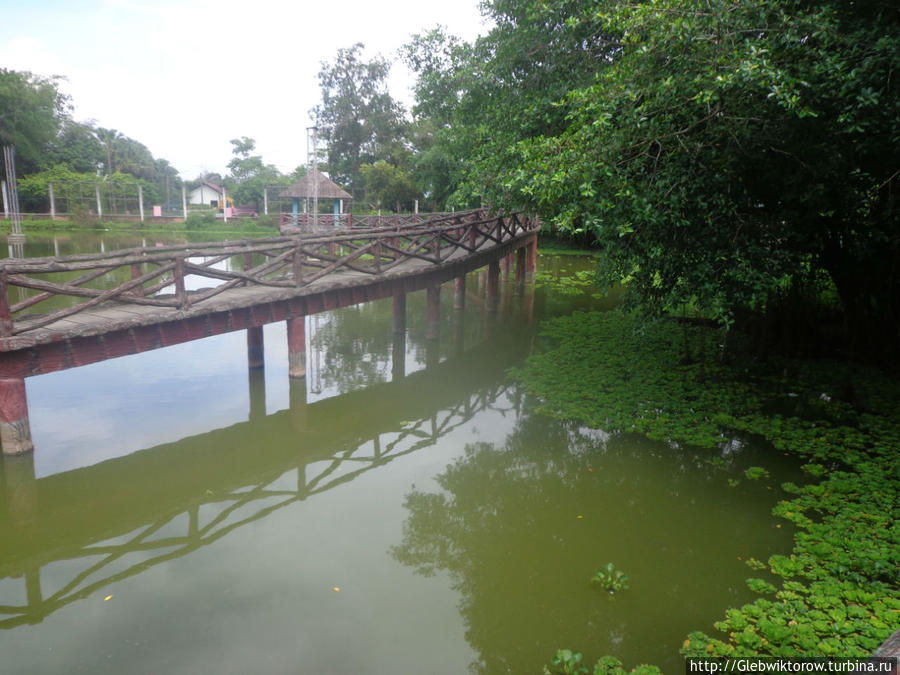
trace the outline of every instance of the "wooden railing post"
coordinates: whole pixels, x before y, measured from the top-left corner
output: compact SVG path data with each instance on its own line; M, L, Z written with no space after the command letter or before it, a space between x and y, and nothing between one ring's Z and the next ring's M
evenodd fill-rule
M8 273L4 268L0 274L0 336L9 336L13 334L13 322L11 314L8 290Z
M292 272L295 287L296 286L300 286L303 280L302 273L302 257L301 246L299 237L295 237L293 241Z
M382 242L380 238L375 241L374 254L375 263L374 265L376 273L381 273Z
M184 256L176 256L175 260L174 277L177 306L181 309L186 309L188 305L188 300L185 288L184 261Z
M139 278L142 274L141 265L142 264L134 263L130 265L131 273L131 279L132 281ZM129 293L134 296L139 297L143 297L144 293L143 286L135 286Z

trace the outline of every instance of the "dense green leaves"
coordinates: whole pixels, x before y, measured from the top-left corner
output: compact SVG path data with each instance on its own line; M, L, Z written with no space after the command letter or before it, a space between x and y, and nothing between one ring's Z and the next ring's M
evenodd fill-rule
M387 78L390 68L389 62L378 56L367 62L361 59L362 43L357 43L348 48L340 49L332 62L323 64L318 77L323 101L314 109L320 134L327 146L327 163L332 179L338 183L349 186L354 197L361 186L360 171L362 164L371 163L380 159L397 161L403 153L404 126L403 109L387 92Z
M17 149L17 169L21 175L40 166L40 152L54 138L59 127L59 121L68 111L68 98L58 91L58 79L40 77L27 72L19 72L0 68L0 145L14 145Z
M679 0L658 0L648 3L611 5L603 16L606 33L621 36L622 49L590 86L570 90L564 101L569 115L565 131L521 138L517 146L522 166L507 177L496 199L537 209L545 219L567 230L589 232L603 248L610 279L628 279L631 291L645 306L664 311L689 302L727 323L738 311L767 309L782 299L786 291L823 268L830 273L848 317L860 329L855 337L892 350L900 332L897 265L900 260L900 229L895 197L900 141L900 100L891 71L900 58L900 31L896 10L884 9L864 18L852 4L718 0L699 6Z

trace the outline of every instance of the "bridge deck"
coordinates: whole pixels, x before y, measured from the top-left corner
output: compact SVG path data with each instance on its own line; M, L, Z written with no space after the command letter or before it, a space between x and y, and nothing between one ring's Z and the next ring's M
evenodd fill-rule
M351 288L414 275L440 267L421 260L408 260L378 276L350 270L344 270L306 285L297 287L250 286L230 288L214 298L196 306L189 305L185 308L147 306L125 302L88 309L31 330L30 324L38 322L42 317L25 318L16 323L24 330L21 335L0 339L0 351L29 348L38 345L76 337L93 336L140 326L147 326L257 306L269 303L311 296L334 290ZM456 251L440 266L449 266L466 257ZM188 299L192 295L209 289L203 288L188 293Z
M253 317L250 325L259 325L283 316L312 313L294 301L318 298L315 311L372 299L400 290L415 290L459 276L501 258L535 237L535 223L520 221L517 215L486 218L480 210L405 229L356 231L339 230L326 237L316 235L133 250L103 254L34 260L0 260L0 353L18 352L77 338L97 337L133 329L193 321L240 310L251 311L280 302L279 316L260 321ZM27 313L63 296L71 306L35 314ZM243 255L244 270L218 269L214 264ZM326 294L352 290L351 301L320 302ZM209 287L186 291L185 278L214 280ZM13 305L9 292L17 286L32 295ZM215 334L248 326L243 318L235 326L214 328ZM91 287L97 279L118 284L115 288Z

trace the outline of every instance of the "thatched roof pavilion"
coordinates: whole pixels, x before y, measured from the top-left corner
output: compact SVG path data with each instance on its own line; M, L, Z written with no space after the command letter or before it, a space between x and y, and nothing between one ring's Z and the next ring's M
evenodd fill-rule
M308 199L316 196L320 199L351 200L352 196L318 170L314 170L311 174L305 176L292 185L279 192L280 197L300 199Z

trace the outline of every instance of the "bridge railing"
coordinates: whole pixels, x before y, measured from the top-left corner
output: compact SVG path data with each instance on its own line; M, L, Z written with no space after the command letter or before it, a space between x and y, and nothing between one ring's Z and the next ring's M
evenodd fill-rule
M501 243L536 227L535 222L519 214L490 216L479 210L442 216L426 223L392 227L336 229L326 234L298 234L273 238L125 249L119 251L54 258L12 259L0 260L0 338L25 333L104 305L133 305L187 310L237 287L303 288L331 277L353 273L379 275L413 261L437 265L454 256L458 258Z
M320 213L314 218L311 213L280 213L280 231L285 234L322 232L328 230L332 230L336 227L345 228L389 228L410 226L450 218L458 214L452 212L435 212L431 213L371 215Z

